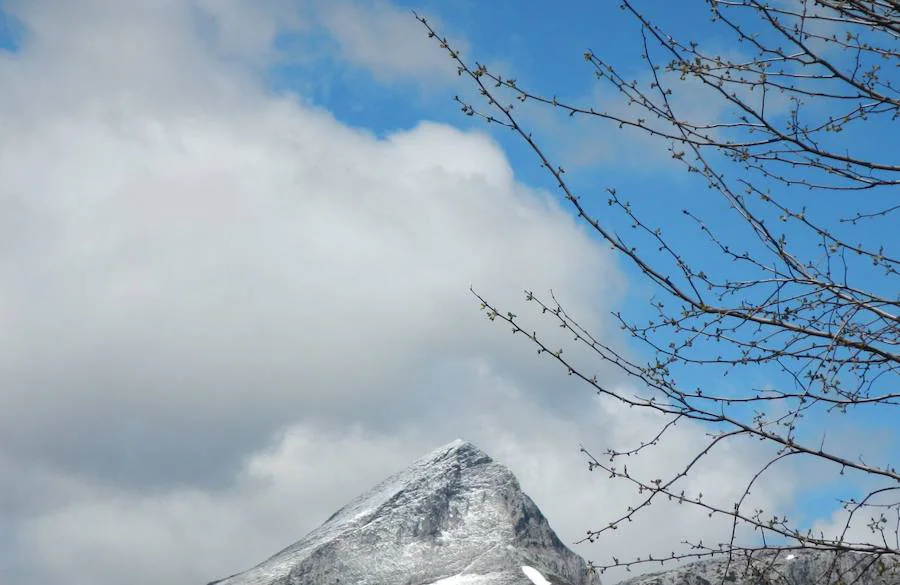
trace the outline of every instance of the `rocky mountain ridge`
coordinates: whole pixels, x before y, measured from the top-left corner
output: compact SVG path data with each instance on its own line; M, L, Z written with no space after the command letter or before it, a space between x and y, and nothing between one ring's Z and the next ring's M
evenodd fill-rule
M857 553L834 554L830 551L798 550L766 551L749 556L734 554L730 560L723 558L695 562L660 572L641 575L622 581L617 585L845 585L900 585L900 558L889 558Z
M598 575L588 572L586 563L562 543L532 500L524 494L512 473L473 445L460 439L431 453L347 504L305 537L248 571L211 583L217 585L530 585L547 580L554 585L601 585Z

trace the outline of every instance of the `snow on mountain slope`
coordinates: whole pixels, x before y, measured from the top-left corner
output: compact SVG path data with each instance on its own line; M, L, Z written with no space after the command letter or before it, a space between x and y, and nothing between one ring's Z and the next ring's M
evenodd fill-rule
M458 440L437 450L350 502L304 538L248 571L214 583L221 585L527 585L534 583L521 567L535 568L554 585L600 585L599 577L588 572L585 562L562 544L534 503L522 491L513 474L470 443Z
M532 567L528 566L522 566L521 568L523 572L529 579L534 585L552 585L538 570Z

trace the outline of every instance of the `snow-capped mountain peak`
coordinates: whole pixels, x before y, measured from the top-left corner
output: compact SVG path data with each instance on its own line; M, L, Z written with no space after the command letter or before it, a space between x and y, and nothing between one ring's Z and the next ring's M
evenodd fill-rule
M214 583L218 585L452 585L532 585L536 574L554 585L600 585L599 577L587 571L586 563L562 544L532 500L524 494L512 473L468 441L457 440L426 455L347 504L316 529L292 545L248 571Z

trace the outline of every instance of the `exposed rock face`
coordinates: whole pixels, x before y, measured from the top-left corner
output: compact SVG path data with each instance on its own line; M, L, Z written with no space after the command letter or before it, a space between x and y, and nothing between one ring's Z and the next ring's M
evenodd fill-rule
M837 555L828 552L808 551L782 551L754 555L750 561L745 557L735 555L730 564L724 559L696 562L662 572L643 575L620 582L619 585L831 585L900 585L900 558L877 557L861 554L845 554Z
M213 583L220 585L531 585L534 581L533 567L554 585L600 585L599 576L588 572L586 563L559 540L533 501L522 492L514 474L468 442L456 441L424 457L348 504L306 537L248 571Z

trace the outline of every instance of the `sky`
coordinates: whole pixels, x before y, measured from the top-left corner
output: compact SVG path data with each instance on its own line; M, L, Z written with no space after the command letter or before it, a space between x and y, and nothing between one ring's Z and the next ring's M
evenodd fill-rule
M451 96L471 91L408 10L426 13L457 46L540 86L580 96L597 93L579 58L586 47L619 53L627 66L634 34L615 11L587 3L571 14L550 11L546 3L410 2L331 0L7 0L0 4L0 376L0 582L21 585L201 584L245 569L301 537L356 495L435 448L462 436L511 468L565 543L574 542L637 500L630 488L589 472L579 446L600 450L652 437L657 420L600 400L523 342L485 319L468 287L524 315L523 289L554 292L609 344L634 352L609 313L650 296L646 286L577 222L520 143L461 114ZM694 188L660 148L613 131L593 131L533 113L553 152L573 160L574 181L588 184L599 176L631 189L661 215L667 201L696 197ZM728 526L704 521L685 507L659 507L610 539L572 546L586 558L602 561L650 550L668 552L687 536L715 540ZM735 443L715 454L690 480L724 502L733 500L766 451L758 445ZM788 468L753 492L754 503L773 510L795 511L827 525L837 508L828 493L803 507L800 470ZM664 473L689 458L706 430L686 423L638 464ZM629 383L616 371L599 364L599 374L611 385ZM549 35L550 21L572 33ZM880 423L891 446L890 421Z

